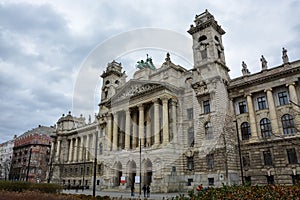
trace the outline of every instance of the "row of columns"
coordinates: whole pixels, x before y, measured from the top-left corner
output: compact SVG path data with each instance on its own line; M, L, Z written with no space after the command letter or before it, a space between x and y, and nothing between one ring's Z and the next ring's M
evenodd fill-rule
M268 100L270 118L271 126L272 126L274 130L278 130L278 123L275 104L272 91L272 88L269 88L264 91L267 95L267 102ZM254 138L259 138L259 136L256 124L256 116L254 108L251 94L246 94L247 105L248 109L251 132ZM290 83L285 86L287 86L289 90L289 94L290 100L296 103L298 102L298 100L295 87L295 83Z
M125 136L124 147L126 150L130 149L130 143L133 149L138 146L139 139L141 139L142 146L143 144L150 145L152 135L154 135L154 145L159 145L161 142L161 137L160 133L162 128L162 144L166 144L170 141L170 137L169 122L174 123L174 125L171 134L172 132L173 136L176 131L176 100L168 98L161 98L162 108L162 112L160 112L160 106L159 99L156 99L151 102L151 106L153 102L153 119L151 119L150 114L150 108L146 109L149 104L143 104L137 105L138 109L136 113L131 113L131 107L121 111L124 112L125 110L125 117L120 112L113 112L113 122L111 114L107 119L107 125L106 129L109 142L113 141L112 142L110 149L117 150L119 146L120 135L119 128L124 125L124 132ZM172 120L169 120L169 99L170 101L172 115L171 116ZM153 130L150 128L153 127Z
M94 149L95 149L95 145L94 141L96 141L96 134L94 133L95 134L84 135L86 136L77 137L73 138L68 141L68 152L67 157L66 157L68 162L88 161L89 161L93 158L89 155L93 155ZM61 155L61 150L62 140L58 140L57 143L57 147L55 155L56 161L59 161L60 156L64 156L66 155ZM54 146L54 142L52 142L52 146Z

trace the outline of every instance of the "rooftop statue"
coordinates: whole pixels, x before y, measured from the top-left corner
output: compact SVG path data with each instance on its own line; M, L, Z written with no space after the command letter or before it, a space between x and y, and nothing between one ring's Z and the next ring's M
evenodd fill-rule
M152 70L155 70L156 68L153 63L152 60L152 58L148 57L148 53L147 55L147 57L146 61L142 60L137 62L136 67L140 69L149 68Z

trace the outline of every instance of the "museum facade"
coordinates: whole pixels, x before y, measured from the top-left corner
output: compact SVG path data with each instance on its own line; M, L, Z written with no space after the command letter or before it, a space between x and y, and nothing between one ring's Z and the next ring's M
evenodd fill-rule
M193 188L199 184L218 187L224 184L239 184L247 182L253 184L266 184L271 183L294 184L300 181L300 167L298 162L300 139L298 131L299 123L299 84L300 61L289 62L286 49L282 50L282 64L268 69L266 58L261 57L261 72L251 74L243 61L242 68L242 76L234 79L229 76L229 68L226 64L222 36L225 32L210 13L206 10L203 14L197 15L188 32L192 36L193 42L194 67L190 69L174 64L168 52L162 66L156 68L149 57L144 61L138 62L133 78L127 81L122 65L116 61L109 63L101 75L102 83L99 111L93 122L89 119L87 123L83 117L75 117L70 113L61 117L52 136L51 157L49 175L52 182L73 186L80 185L93 186L94 176L97 188L127 190L134 184L136 189L141 185L150 185L153 192L178 192Z

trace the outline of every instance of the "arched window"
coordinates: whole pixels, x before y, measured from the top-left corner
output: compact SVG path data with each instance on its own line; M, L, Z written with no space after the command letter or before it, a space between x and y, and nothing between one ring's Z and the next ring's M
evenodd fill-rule
M284 115L283 115L281 119L282 123L283 133L286 134L291 134L296 132L296 130L294 126L294 120L292 115L286 114Z
M248 140L250 138L251 134L250 124L247 122L243 122L241 125L242 140Z
M205 35L204 35L200 36L200 37L198 41L199 42L205 41L207 38Z
M270 137L272 134L272 129L270 121L268 118L264 118L260 121L260 125L261 133L262 137Z
M192 127L188 129L188 145L191 147L195 146L194 145L194 128Z
M213 134L212 127L210 122L207 122L205 125L205 135L206 139L209 139L207 140L212 139L213 139Z

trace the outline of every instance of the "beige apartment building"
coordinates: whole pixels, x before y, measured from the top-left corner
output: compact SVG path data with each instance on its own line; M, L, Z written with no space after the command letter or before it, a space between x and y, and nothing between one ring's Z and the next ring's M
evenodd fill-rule
M97 188L127 190L133 185L137 188L141 185L150 185L152 192L186 191L200 184L217 187L223 184L239 184L246 182L253 184L266 184L271 183L294 184L300 181L300 167L298 161L300 144L298 131L299 123L299 79L300 61L289 62L286 49L282 49L282 63L274 67L268 67L266 59L262 56L261 61L261 71L251 75L244 61L242 65L242 76L234 79L229 78L230 66L226 66L222 36L226 33L207 10L196 17L188 32L192 35L193 42L194 66L189 70L172 62L172 56L168 52L162 66L154 66L150 57L143 61L138 62L137 69L132 79L128 80L121 64L116 61L111 61L101 75L102 81L101 96L99 111L94 121L74 116L70 113L61 117L52 136L50 175L51 181L71 186L82 185L93 186L95 166Z

